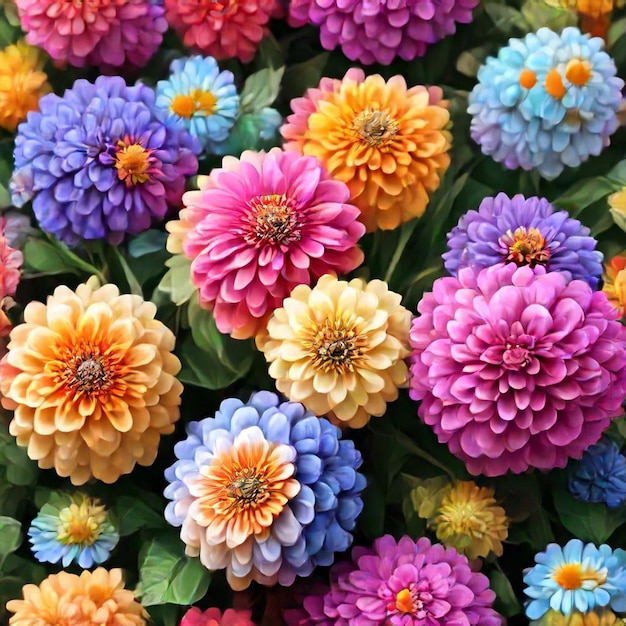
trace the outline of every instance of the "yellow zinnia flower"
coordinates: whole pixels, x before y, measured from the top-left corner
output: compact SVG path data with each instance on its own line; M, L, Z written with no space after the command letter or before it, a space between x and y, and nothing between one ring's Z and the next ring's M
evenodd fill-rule
M478 486L472 481L461 481L449 486L444 492L436 512L428 521L428 526L435 531L438 539L447 547L453 547L460 553L471 559L485 557L491 552L500 557L503 552L502 542L508 537L508 521L504 509L496 503L493 489Z
M408 89L403 76L394 76L387 82L379 75L365 76L362 70L350 69L342 81L323 79L318 89L310 89L303 98L295 99L291 104L294 111L281 131L286 140L285 149L296 150L303 154L317 157L335 179L345 182L351 190L351 201L362 211L361 220L370 232L378 229L392 229L409 220L423 215L429 200L429 194L439 187L441 176L450 164L451 134L446 129L450 119L446 101L442 101L442 92L439 88L418 86Z
M7 610L15 614L9 620L9 626L44 626L65 624L75 626L93 626L97 624L115 626L144 626L147 622L148 614L141 604L136 601L132 591L125 589L120 569L107 570L101 567L93 571L83 571L80 576L63 571L48 576L40 585L28 584L23 587L23 599L10 600L7 604Z
M26 119L27 113L38 109L39 98L52 90L47 80L47 74L41 70L45 63L45 58L40 50L23 42L18 42L0 51L0 127L12 132L16 129L17 125Z
M622 254L612 257L609 263L605 264L605 272L603 276L603 290L607 295L609 299L620 312L623 317L626 315L626 255Z
M94 277L74 291L59 285L46 303L30 302L24 312L24 321L11 331L8 352L0 363L0 390L3 407L15 410L9 429L19 445L26 446L29 457L38 461L40 468L54 468L60 476L69 477L73 484L79 485L94 477L110 484L131 471L136 464L150 466L155 459L161 434L171 434L178 418L182 384L175 378L181 363L173 353L175 335L155 317L156 306L136 295L121 295L116 285L108 284L101 287Z
M257 337L256 342L270 364L269 373L276 381L276 388L291 400L299 402L319 416L327 416L335 423L357 428L365 425L372 416L384 415L387 402L397 399L399 386L406 384L408 373L404 360L409 354L408 341L411 313L400 304L401 296L388 290L387 284L379 280L367 282L360 279L341 281L331 275L323 275L314 288L300 284L273 314L268 323L267 332Z

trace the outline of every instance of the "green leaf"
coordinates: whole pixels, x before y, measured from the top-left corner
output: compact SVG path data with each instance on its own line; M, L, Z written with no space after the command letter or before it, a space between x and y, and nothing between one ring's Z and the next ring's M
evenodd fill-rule
M240 95L240 107L239 111L240 115L247 113L258 113L264 108L271 106L276 99L280 90L280 86L282 78L285 72L285 66L276 69L272 68L265 68L249 76L246 80L242 91Z
M522 608L516 596L510 581L502 571L498 570L493 570L488 574L491 589L495 592L496 596L495 609L506 617L511 617L521 612Z
M173 256L166 261L165 265L170 268L163 277L158 285L157 290L168 295L171 301L178 306L180 306L189 300L196 291L196 289L191 280L190 271L191 262L184 254L179 254Z
M379 537L384 533L386 504L384 491L379 484L368 477L368 485L362 497L364 506L363 511L359 518L359 529L371 540Z
M458 58L456 64L456 70L464 75L472 78L476 77L478 70L484 62L488 55L488 46L485 45L462 52Z
M127 496L122 496L116 499L115 504L112 510L114 517L116 529L121 536L127 536L141 529L150 528L148 529L162 528L166 526L162 512L157 512L140 499Z
M545 511L539 509L526 518L523 524L514 524L510 526L508 536L505 543L512 544L528 543L533 550L541 550L547 545L555 540L550 523L549 519Z
M142 233L130 240L128 244L128 252L131 257L138 258L151 253L162 251L165 247L168 236L168 233L153 229Z
M39 239L29 239L26 243L23 252L25 265L36 271L43 272L48 275L67 273L79 273L76 268L69 265L66 259L59 249L43 240Z
M289 66L285 72L284 86L286 98L298 97L304 94L308 88L316 87L319 83L329 58L329 53L323 53L315 57L304 62L294 64Z
M21 533L21 525L19 521L10 517L0 516L0 568L2 567L7 557L15 551L20 546L22 538Z
M178 537L164 533L155 536L146 544L142 548L139 555L139 580L138 591L142 604L147 607L169 603L181 605L190 605L199 600L206 594L211 578L211 573L203 566L198 558L192 558L184 555L184 544Z
M584 541L591 541L598 545L606 542L616 529L626 521L626 507L621 507L615 510L610 510L605 504L580 501L574 498L562 485L554 488L553 494L555 507L561 522L574 536Z
M273 35L269 33L262 41L257 52L257 66L260 68L277 68L284 65L284 56L280 45Z
M510 6L503 4L498 4L490 2L485 5L485 10L497 29L507 35L512 34L514 30L519 30L526 33L529 29L529 25L520 11Z
M182 614L182 610L179 606L170 604L165 604L161 605L157 605L147 608L151 618L151 623L157 626L178 626Z
M117 273L121 272L122 276L114 276L114 282L119 285L123 285L124 280L128 286L129 292L143 297L143 291L140 283L132 270L121 249L114 246L108 246L106 256L109 261L109 268L110 272L116 266L119 268Z
M10 440L2 447L1 454L6 465L6 479L12 484L18 486L26 486L33 485L37 482L38 472L37 464L30 459L27 454L25 448L18 446L15 440Z

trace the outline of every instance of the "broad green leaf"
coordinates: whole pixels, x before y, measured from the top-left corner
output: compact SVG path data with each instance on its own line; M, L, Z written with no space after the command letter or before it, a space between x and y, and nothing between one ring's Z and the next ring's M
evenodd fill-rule
M272 68L265 68L249 76L246 80L242 91L240 95L240 106L239 111L240 115L247 113L258 113L264 108L271 106L276 99L279 93L282 78L285 72L285 66L276 69Z
M120 269L114 274L121 274L121 276L115 275L112 277L114 282L119 285L127 284L130 293L143 297L143 291L140 283L132 270L121 249L113 246L107 247L108 253L106 256L110 264L109 269L110 273L116 266Z
M610 210L610 214L615 224L624 231L626 232L626 215L616 210L611 208Z
M21 525L19 521L13 518L4 516L0 516L0 568L1 568L7 557L15 551L20 546L22 538L21 531Z
M26 449L21 447L16 444L15 440L10 440L5 443L0 452L6 465L6 478L12 484L18 486L27 486L35 484L37 480L38 472L37 464L28 457Z
M529 26L526 20L520 11L510 6L503 4L497 4L493 2L489 2L485 4L485 10L497 28L506 35L510 35L516 30L524 32L528 32Z
M257 53L257 66L260 68L277 68L284 65L284 56L280 45L271 32L261 41Z
M513 544L528 543L533 550L540 551L547 545L555 540L547 514L544 510L538 509L525 519L523 523L514 524L509 527L509 532L506 543ZM506 510L508 515L508 508Z
M165 264L169 269L163 277L158 285L157 290L168 295L171 301L178 306L180 306L189 300L196 290L191 280L190 271L191 262L187 257L182 254L172 256Z
M183 542L175 535L162 533L151 538L142 548L139 555L139 580L138 591L142 604L147 607L169 603L181 605L190 605L202 598L206 594L211 578L211 574L200 562L198 558L192 558L185 555Z
M303 95L307 89L318 86L329 57L329 53L323 53L315 57L304 62L291 65L285 71L284 85L285 95L288 98L297 97Z
M158 626L177 626L179 625L183 610L180 606L171 604L165 604L161 605L156 605L147 608L151 619L151 624Z
M0 209L4 209L8 208L12 206L11 196L8 190L4 185L0 184Z
M39 272L43 272L49 275L64 273L79 273L75 267L68 265L67 260L61 252L55 247L43 240L39 239L31 239L26 242L23 252L25 265Z
M476 77L478 70L484 62L488 55L488 46L481 46L476 48L462 52L458 58L456 64L456 70L464 75L472 78Z
M131 257L138 258L148 254L161 251L165 248L168 233L153 229L151 229L138 235L129 241L128 246L128 252Z
M157 512L140 499L127 496L122 496L115 499L115 504L112 510L114 517L116 527L120 536L124 536L129 535L141 529L148 528L152 529L166 527L163 512Z
M502 571L498 570L491 570L488 575L490 582L490 586L496 595L496 601L494 607L499 612L507 618L516 615L521 612L522 608L516 596L510 581Z

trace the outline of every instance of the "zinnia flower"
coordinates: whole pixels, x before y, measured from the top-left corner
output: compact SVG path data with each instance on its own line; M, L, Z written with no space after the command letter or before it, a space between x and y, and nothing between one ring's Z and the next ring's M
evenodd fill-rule
M3 215L0 219L0 301L7 296L14 296L17 290L21 277L21 268L23 261L23 256L22 252L11 247L6 237L7 220Z
M456 32L456 23L471 23L473 10L480 0L407 0L403 2L390 2L379 0L365 3L359 0L291 0L288 20L291 26L302 26L308 22L319 27L322 46L328 51L340 46L345 57L365 64L378 63L389 66L397 55L408 62L425 54L429 46L443 38Z
M590 230L577 220L571 219L566 211L556 211L546 199L535 197L526 198L520 194L510 198L503 192L494 197L485 198L477 211L469 211L460 218L458 225L447 235L449 251L443 255L446 269L455 276L461 267L472 267L478 270L502 263L513 263L517 265L544 266L546 270L563 272L568 278L585 280L593 287L597 287L602 270L602 253L595 249L597 242L590 234Z
M589 447L585 452L580 462L575 464L569 480L569 490L578 499L589 502L604 502L610 507L620 507L626 500L626 458L621 454L619 446L608 437L604 437L596 444Z
M597 547L592 543L584 544L580 539L571 539L564 548L554 543L548 545L545 552L538 553L535 557L536 565L525 570L524 581L527 586L524 591L530 599L526 606L526 614L529 619L540 619L550 608L567 616L576 610L584 613L593 610L597 607L609 607L617 612L626 611L626 552L620 549L614 550L606 544Z
M626 394L626 329L616 320L617 314L603 292L594 292L584 280L568 281L562 273L511 264L482 269L477 275L470 267L459 270L458 278L445 277L435 281L432 293L426 293L418 305L420 316L413 321L410 338L412 349L410 396L421 401L419 416L435 431L441 443L447 443L451 452L464 460L471 474L501 475L509 470L519 474L530 467L545 469L565 466L569 458L580 458L587 447L598 441L612 419L621 414L621 404Z
M211 57L194 56L189 58L174 60L170 67L170 76L168 80L158 81L156 88L156 106L183 119L186 128L194 136L198 138L203 148L213 152L216 145L226 140L238 114L239 108L239 99L234 81L234 75L229 71L220 72L217 62Z
M75 561L81 568L90 568L95 564L101 564L106 561L119 541L119 536L108 515L106 507L98 500L79 493L71 495L62 493L53 493L48 501L40 510L31 524L28 533L34 554L39 562L60 563L66 568Z
M624 626L625 622L623 619L619 618L610 610L605 608L600 608L584 613L576 611L566 615L551 609L543 615L540 619L531 621L529 626Z
M256 53L257 48L261 41L269 32L269 19L282 16L281 0L204 0L200 2L182 2L178 0L165 0L166 17L171 27L182 37L184 46L212 56L219 60L237 58L244 63L251 62Z
M438 540L448 547L452 547L469 558L487 557L491 551L497 556L503 555L502 542L508 537L508 521L504 509L496 503L493 489L478 486L472 481L460 481L450 485L443 492L435 514L428 520L428 526L435 531Z
M367 283L360 278L342 282L332 275L324 275L312 289L306 285L298 285L268 321L267 334L257 336L256 343L270 364L269 373L276 381L276 388L291 400L302 403L316 415L326 415L335 423L357 428L365 425L372 416L383 416L387 403L398 398L398 387L406 383L408 371L404 360L409 353L407 344L411 313L401 305L401 296L389 290L385 282L376 279Z
M331 588L321 602L305 602L304 607L311 615L311 621L288 622L293 624L348 626L405 626L453 626L459 624L474 626L501 626L503 618L491 608L496 595L489 588L489 581L485 575L471 571L466 557L460 555L452 548L446 548L423 537L416 541L405 535L397 542L389 534L375 540L371 549L354 547L350 566L336 565L333 569L343 568L334 576L331 569Z
M620 254L612 257L608 264L605 264L605 272L603 276L603 290L622 318L626 316L626 254Z
M223 614L218 608L209 608L203 612L198 607L192 607L185 613L180 622L180 626L256 626L251 619L251 611L247 610L239 610L229 609L225 610Z
M15 171L18 177L25 168L32 180L30 187L35 215L41 227L69 245L77 245L84 239L105 239L112 244L119 244L126 234L137 234L149 229L154 220L162 220L171 206L178 206L185 186L185 176L196 174L199 145L185 130L182 120L169 119L165 123L154 109L155 95L153 90L142 84L130 87L119 77L101 76L93 83L80 79L61 97L51 93L40 100L40 112L30 113L27 121L19 126L15 150Z
M104 70L125 66L143 68L159 47L168 25L161 4L152 0L85 0L81 2L59 2L55 0L15 0L22 27L27 32L26 41L32 45L41 47L56 61L79 67L96 66Z
M173 353L175 335L155 317L156 306L136 295L120 295L117 287L111 283L100 287L96 278L71 290L65 286L58 286L45 304L33 300L24 309L24 322L12 329L7 354L0 363L0 390L3 407L15 410L8 430L43 469L54 468L60 476L69 477L73 484L80 486L92 477L112 484L123 474L130 473L136 464L148 466L154 462L161 434L171 434L178 418L182 384L175 378L181 364Z
M26 118L28 112L37 110L40 97L51 91L51 87L47 80L47 75L43 70L45 59L41 51L22 42L18 42L0 51L0 127L10 132L14 132L18 124Z
M577 28L569 27L558 34L544 27L522 39L511 39L508 46L501 48L497 58L489 57L478 73L478 83L470 94L468 111L472 117L471 134L484 153L511 169L537 170L544 178L555 179L566 167L576 167L593 155L599 155L619 126L617 115L622 99L623 80L617 77L615 63L604 50L604 40L583 35Z
M70 623L74 626L92 626L96 624L105 624L113 626L146 626L149 614L135 599L132 591L125 589L120 569L107 570L100 567L92 572L85 570L80 576L63 571L48 576L40 585L28 584L23 587L23 599L10 600L7 604L7 610L15 614L9 620L9 626L37 626Z
M173 501L166 508L165 517L173 526L182 526L181 535L187 554L198 557L209 570L225 569L229 583L234 590L245 589L253 580L266 585L291 585L297 576L309 576L316 565L331 565L335 552L345 551L352 542L352 531L362 507L361 493L365 486L365 478L355 470L361 465L361 456L351 441L341 439L341 432L327 421L308 413L300 403L280 402L277 395L267 392L252 394L248 404L234 398L223 401L215 417L188 424L188 439L175 445L175 454L179 460L165 472L169 483L164 495Z
M186 208L180 212L180 221L170 222L166 227L171 233L167 246L171 253L184 253L191 261L191 278L198 291L200 302L212 310L218 329L239 339L252 337L264 328L269 317L297 285L314 283L321 275L332 272L347 273L362 263L363 253L356 245L365 230L357 221L359 210L348 203L349 191L345 184L332 180L316 159L285 152L276 147L268 153L243 152L240 159L225 157L222 168L213 169L210 175L199 180L200 190L185 193L183 200Z
M442 101L442 92L440 88L418 86L408 89L403 76L394 76L387 82L379 75L366 76L361 69L350 69L343 80L322 79L317 89L309 89L304 97L292 100L291 107L294 112L280 131L287 141L285 148L318 158L328 170L331 176L346 183L350 189L352 202L361 210L361 220L369 230L393 228L424 213L429 200L429 194L439 187L441 177L450 163L449 151L452 136L446 129L450 120L446 101Z

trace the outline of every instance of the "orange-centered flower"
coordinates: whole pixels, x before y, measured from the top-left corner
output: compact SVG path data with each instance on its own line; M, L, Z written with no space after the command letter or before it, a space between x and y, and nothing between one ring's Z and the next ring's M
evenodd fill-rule
M74 484L83 484L92 476L108 483L131 471L136 463L150 466L156 457L160 436L171 433L178 418L182 385L174 378L180 369L180 361L171 353L176 338L167 327L155 319L156 306L135 295L120 295L117 286L110 284L100 287L97 280L91 279L73 292L66 286L59 286L46 304L31 302L24 311L24 322L11 331L7 354L0 363L0 390L3 406L15 411L9 429L19 444L28 448L28 455L43 468L54 468L60 476L69 477Z
M343 81L323 79L319 89L308 90L306 98L292 101L294 113L280 131L287 140L286 148L317 157L333 177L346 183L350 187L352 201L362 212L361 220L369 230L394 228L404 222L423 214L429 201L429 194L439 186L441 174L448 168L451 134L446 130L450 117L440 89L417 86L409 89L401 76L395 76L387 82L379 75L365 76L362 70L349 70Z
M180 94L175 96L170 106L172 112L184 118L191 118L194 114L199 113L206 116L213 115L217 99L212 92L198 89L194 89L190 94Z
M608 264L605 264L605 273L603 277L603 290L607 295L612 304L618 309L623 317L626 316L626 254L622 254L612 257Z
M513 232L509 231L501 238L501 242L509 248L509 253L505 260L508 262L513 262L519 265L529 265L533 267L537 265L545 265L549 260L551 254L545 239L537 228L531 228L519 227Z
M144 183L150 180L150 169L155 160L151 153L152 151L143 147L140 143L129 143L119 140L115 155L115 167L118 172L118 179L125 181L126 185L130 187L134 185Z
M605 583L607 579L607 570L604 568L599 570L589 569L583 569L583 565L578 562L569 562L557 567L552 574L553 580L564 589L570 591L580 589L584 584L586 589L592 589Z

